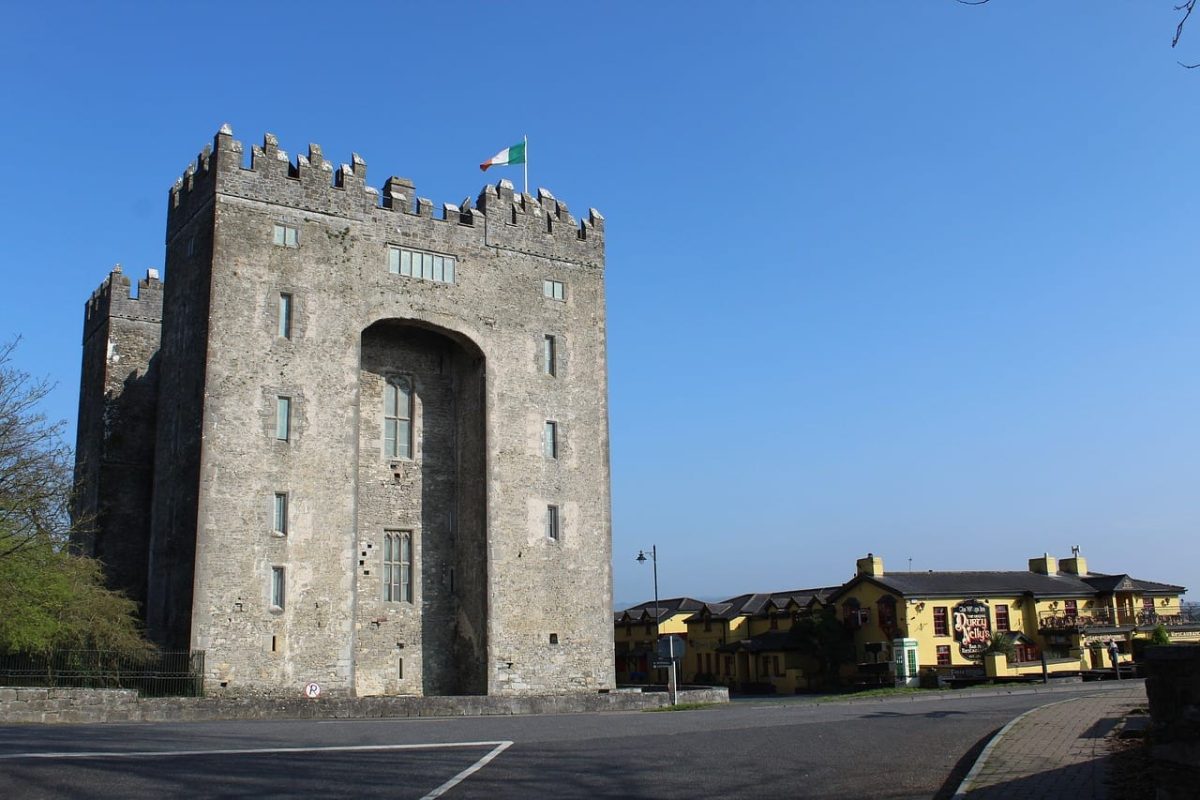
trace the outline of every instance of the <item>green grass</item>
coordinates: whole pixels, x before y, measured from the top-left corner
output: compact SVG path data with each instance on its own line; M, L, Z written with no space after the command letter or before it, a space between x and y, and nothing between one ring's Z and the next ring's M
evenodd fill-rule
M925 694L950 691L950 688L929 689L914 687L880 687L878 688L870 689L833 695L824 695L817 698L817 702L837 702L849 699L896 696L900 695Z
M713 707L718 704L713 703L683 703L654 708L644 709L647 712L661 712L688 711L699 710Z

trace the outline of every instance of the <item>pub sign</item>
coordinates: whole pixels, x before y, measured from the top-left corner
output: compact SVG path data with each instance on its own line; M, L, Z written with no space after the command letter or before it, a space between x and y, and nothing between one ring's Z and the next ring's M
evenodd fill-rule
M963 657L972 660L979 660L991 640L990 613L988 605L976 600L966 600L953 607L953 625L954 635Z

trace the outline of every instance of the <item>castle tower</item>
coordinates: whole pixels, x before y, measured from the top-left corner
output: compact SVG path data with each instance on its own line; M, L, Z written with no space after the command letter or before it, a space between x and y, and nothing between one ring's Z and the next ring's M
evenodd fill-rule
M82 371L76 454L75 538L72 546L104 563L109 584L143 605L146 598L147 556L150 533L149 517L153 476L158 386L157 363L164 286L153 269L138 284L137 297L131 296L131 281L117 265L85 305Z
M343 694L523 694L604 689L613 684L603 218L593 210L579 223L549 191L521 195L506 181L485 188L473 206L443 205L440 217L407 179L392 177L380 191L366 185L366 163L356 155L336 171L315 144L293 162L270 135L248 155L226 126L170 192L149 568L148 627L163 645L205 650L209 691L296 691L310 680Z

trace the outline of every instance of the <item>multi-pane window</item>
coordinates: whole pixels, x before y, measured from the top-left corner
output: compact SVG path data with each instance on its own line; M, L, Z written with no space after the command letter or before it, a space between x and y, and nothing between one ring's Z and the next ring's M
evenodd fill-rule
M936 648L936 661L937 665L951 665L951 649L949 645L938 645Z
M412 458L412 397L411 384L405 379L395 379L386 382L384 394L384 448L386 458Z
M543 279L543 292L544 296L551 299L560 301L565 300L565 286L563 282L547 279Z
M389 273L443 283L455 283L456 259L452 256L424 252L393 246L388 246Z
M293 227L275 223L274 228L273 243L277 246L288 247L293 248L298 247L298 229Z
M558 458L558 425L556 421L545 421L543 442L544 448L544 454L547 458L554 459Z
M546 532L547 538L555 541L559 540L561 532L559 507L556 505L548 505L546 516Z
M1064 600L1064 614L1068 617L1076 617L1078 613L1077 601L1073 599Z
M292 295L288 293L281 293L279 297L278 310L277 331L279 337L291 339L292 333Z
M1147 613L1153 613L1155 610L1154 599L1153 597L1145 596L1142 601L1143 611Z
M288 494L278 492L274 494L272 530L276 535L285 536L288 532Z
M291 398L286 396L278 396L276 408L276 440L287 441L290 439L291 427Z
M413 602L413 594L411 570L412 554L412 536L410 531L387 531L384 537L383 567L384 571L384 600L391 602Z
M271 605L276 608L281 609L285 607L285 571L283 567L272 567L271 584Z
M934 623L934 636L949 636L948 615L948 607L934 607L933 611Z
M1006 604L997 604L995 608L995 614L996 630L1000 632L1005 632L1010 631L1009 609Z
M557 375L557 341L554 335L546 334L543 341L542 358L542 370L544 374L551 376Z

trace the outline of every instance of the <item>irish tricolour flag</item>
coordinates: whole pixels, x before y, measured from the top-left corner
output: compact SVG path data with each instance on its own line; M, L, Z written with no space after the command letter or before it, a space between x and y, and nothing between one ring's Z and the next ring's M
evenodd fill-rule
M480 164L480 169L484 171L493 166L517 165L526 163L526 145L524 141L504 149L488 160Z

